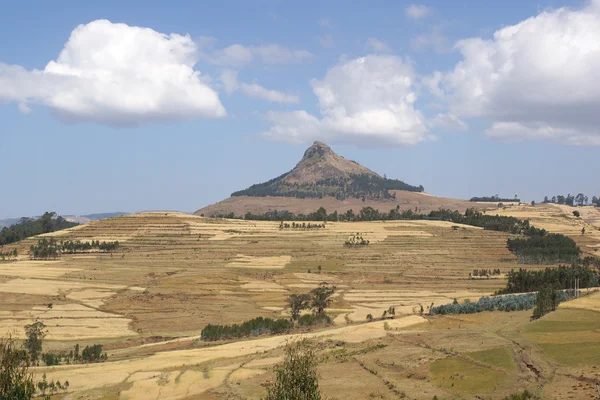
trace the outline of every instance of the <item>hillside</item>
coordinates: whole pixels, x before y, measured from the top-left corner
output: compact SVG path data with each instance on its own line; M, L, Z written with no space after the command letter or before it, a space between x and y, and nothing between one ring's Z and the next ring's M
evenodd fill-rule
M382 211L387 211L398 206L402 209L417 209L423 212L445 208L462 211L474 206L469 201L432 196L423 192L425 187L410 185L400 180L383 177L364 166L338 155L327 145L317 141L306 150L300 162L290 171L278 177L263 183L253 185L246 189L232 193L231 197L215 204L207 206L199 210L194 214L208 216L233 214L242 215L248 212L260 214L273 210L286 210L296 214L313 212L320 207L324 207L330 212L344 212L350 209L357 210L369 206Z

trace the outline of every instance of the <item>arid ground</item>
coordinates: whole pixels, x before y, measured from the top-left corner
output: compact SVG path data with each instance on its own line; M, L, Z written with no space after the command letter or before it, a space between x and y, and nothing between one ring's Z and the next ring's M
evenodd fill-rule
M530 322L531 311L427 317L428 307L488 295L505 285L504 274L514 268L544 268L539 265L520 265L506 247L507 234L436 221L406 221L327 223L324 229L300 230L280 229L277 222L214 219L174 212L151 212L111 218L51 234L59 240L118 240L122 246L117 252L64 255L57 261L30 261L26 253L34 238L17 244L19 261L0 263L0 335L10 332L21 340L24 336L23 326L37 319L45 323L49 333L44 344L44 350L69 350L75 345L102 344L109 355L106 363L33 368L37 378L46 372L48 379L70 380L69 391L54 396L60 399L258 399L264 396L286 341L301 337L315 338L320 350L320 385L325 395L333 399L445 399L466 398L497 399L526 388L549 399L591 399L600 375L600 293L595 293L563 304L560 309L535 322ZM289 315L284 301L290 293L306 293L323 281L337 286L333 304L326 312L334 318L334 326L279 336L263 336L235 342L203 342L198 335L206 324L238 323L259 316L275 318ZM580 207L581 219L571 215L572 208L553 205L515 206L497 210L492 204L488 212L531 219L533 225L571 236L586 254L600 255L600 212L590 207ZM500 269L502 276L488 279L468 279L474 269ZM360 248L343 247L349 236L359 232L371 245ZM396 307L396 318L384 321L378 320L390 306ZM368 313L377 320L366 323Z

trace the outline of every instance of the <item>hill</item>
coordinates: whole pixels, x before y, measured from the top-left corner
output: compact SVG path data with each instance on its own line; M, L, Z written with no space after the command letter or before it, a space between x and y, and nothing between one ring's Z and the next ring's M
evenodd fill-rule
M467 201L433 196L425 193L422 185L412 185L400 180L383 177L368 168L337 154L327 145L317 141L306 150L301 160L292 170L266 182L253 185L246 189L234 192L230 198L198 210L195 214L209 216L234 214L243 215L248 212L255 214L260 214L273 210L285 210L295 213L310 213L323 206L330 212L336 211L343 212L352 209L356 211L368 206L386 212L395 207L417 209L423 212L445 208L462 211L474 205Z
M328 196L334 197L338 200L344 200L348 198L381 199L392 198L396 195L391 190L403 190L417 192L423 192L424 188L420 186L413 186L396 179L388 179L353 161L348 160L338 155L326 144L317 141L306 150L303 157L294 169L278 177L266 182L253 185L246 189L232 193L232 197L243 196L256 196L260 197L273 196L303 198L322 198Z

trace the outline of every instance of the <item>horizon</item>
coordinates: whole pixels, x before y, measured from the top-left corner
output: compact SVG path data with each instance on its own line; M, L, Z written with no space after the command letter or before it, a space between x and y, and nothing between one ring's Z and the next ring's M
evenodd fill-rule
M597 111L600 95L596 77L600 61L600 0L570 1L547 0L534 3L512 1L490 4L472 1L455 4L440 1L384 2L374 7L355 5L346 8L342 2L292 4L229 2L227 7L186 2L175 8L164 4L147 7L142 2L87 4L68 2L61 14L50 4L11 4L0 17L0 116L4 124L0 137L5 147L1 219L40 215L47 211L70 215L150 210L192 212L229 197L231 193L274 178L292 169L313 141L322 141L347 160L353 160L383 176L425 187L426 194L466 200L476 196L520 197L524 203L559 194L598 195L596 157L600 138Z

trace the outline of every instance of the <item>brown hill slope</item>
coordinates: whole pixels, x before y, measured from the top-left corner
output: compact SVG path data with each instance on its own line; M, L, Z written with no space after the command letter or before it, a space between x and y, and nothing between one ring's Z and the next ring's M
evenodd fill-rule
M328 146L321 142L316 142L305 151L303 157L294 169L278 177L266 182L254 185L244 190L234 192L230 198L198 210L195 214L208 216L233 214L242 215L248 212L259 214L274 210L285 210L295 213L310 213L324 206L328 212L344 212L350 209L357 211L364 207L369 206L386 212L399 205L401 209L417 209L423 213L445 207L462 211L474 204L467 201L443 198L425 194L423 186L414 186L399 180L386 178L355 162L338 155Z

